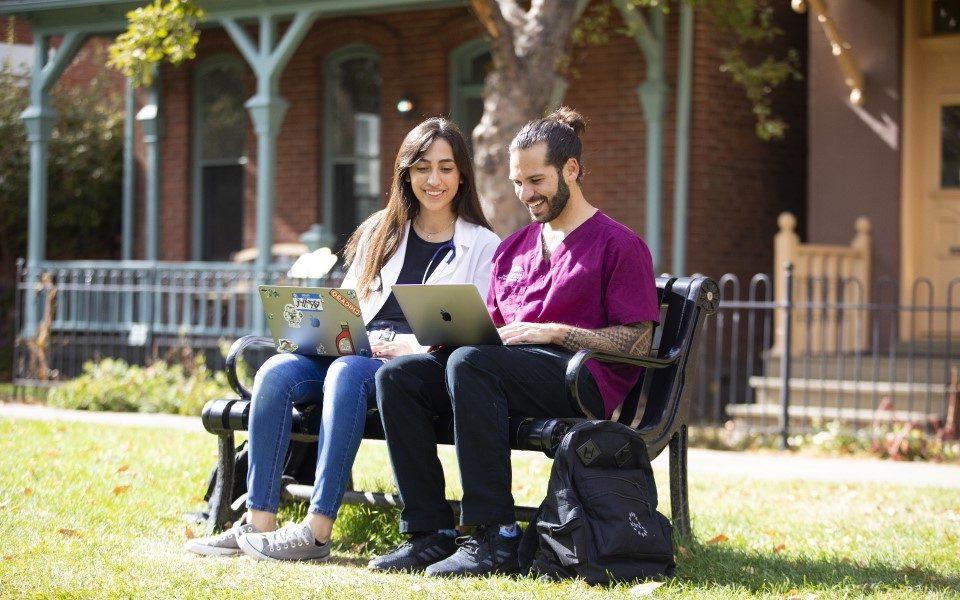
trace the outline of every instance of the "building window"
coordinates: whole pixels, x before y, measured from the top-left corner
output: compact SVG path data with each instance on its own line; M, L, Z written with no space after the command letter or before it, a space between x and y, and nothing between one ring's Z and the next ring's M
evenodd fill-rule
M482 90L486 76L492 69L492 59L487 41L482 38L463 43L452 51L450 58L450 116L460 127L469 141L473 130L479 122L483 112Z
M941 106L941 188L960 188L960 105Z
M194 260L213 261L226 261L231 259L232 254L241 249L243 241L244 167L246 163L246 136L248 119L244 104L247 94L243 80L243 64L239 58L230 56L207 58L195 72L194 89L194 109L193 226L192 255Z
M382 206L380 178L380 167L381 81L378 56L371 47L352 45L334 52L325 62L325 98L323 214L324 232L328 237L324 242L329 243L331 235L336 249L341 248L359 224Z
M960 0L933 0L932 5L932 30L934 34L960 33Z

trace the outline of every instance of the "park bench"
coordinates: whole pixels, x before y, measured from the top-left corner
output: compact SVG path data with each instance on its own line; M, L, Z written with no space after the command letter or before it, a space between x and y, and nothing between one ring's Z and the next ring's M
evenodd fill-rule
M638 429L646 443L651 460L669 446L670 493L673 524L682 538L690 535L687 487L687 432L688 394L683 394L686 372L703 319L719 308L719 291L715 281L699 276L678 278L663 276L657 278L661 312L660 324L655 331L653 349L648 357L638 358L581 349L568 363L566 381L570 399L576 402L578 374L588 359L645 367L643 375L631 391L620 411L618 421ZM233 432L247 430L250 405L250 393L240 382L237 375L237 360L250 348L273 348L272 338L247 335L233 343L226 360L227 378L240 398L211 400L203 409L202 421L206 430L218 436L219 454L216 474L211 483L207 526L213 532L238 517L243 508L235 483L236 451ZM532 418L519 415L510 417L510 444L513 449L540 451L551 457L566 431L580 419L558 418ZM292 433L294 441L316 441L320 409L312 405L293 408ZM343 503L389 506L399 506L399 499L393 495L347 489ZM285 481L284 489L290 496L308 499L312 488L314 471L305 468L304 481ZM384 439L378 413L369 411L363 437L370 439ZM437 436L441 443L453 444L452 418L437 420ZM517 507L517 520L529 521L536 509L530 507ZM459 502L451 501L454 511L459 514Z

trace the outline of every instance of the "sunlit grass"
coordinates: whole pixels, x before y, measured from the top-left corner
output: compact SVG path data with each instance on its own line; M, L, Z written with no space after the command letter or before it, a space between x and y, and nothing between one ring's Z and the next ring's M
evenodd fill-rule
M216 457L214 437L174 431L0 419L0 597L305 597L526 597L539 598L630 597L630 587L589 588L578 582L556 584L496 577L478 580L432 581L420 576L372 574L364 568L369 553L396 539L394 513L371 514L367 509L346 506L337 525L335 559L327 565L265 564L245 559L198 558L181 550L188 534L203 532L182 520L183 512L199 507L206 476ZM697 541L678 551L678 577L653 593L657 597L862 597L959 597L960 581L960 496L953 490L912 488L871 484L835 484L722 478L696 475L690 486ZM550 462L540 456L524 452L515 459L515 495L520 503L532 504L542 497ZM353 474L363 488L393 486L383 443L365 442ZM451 494L458 495L455 461L450 448L441 449ZM666 473L660 471L661 510L669 514ZM286 505L287 518L303 514L303 504Z

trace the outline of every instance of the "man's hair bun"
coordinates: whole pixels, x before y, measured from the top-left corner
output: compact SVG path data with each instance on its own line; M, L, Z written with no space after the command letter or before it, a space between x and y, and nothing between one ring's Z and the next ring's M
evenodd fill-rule
M547 147L546 163L555 166L559 172L571 157L581 165L577 177L579 182L584 172L581 156L582 146L581 135L585 130L585 120L580 113L570 107L562 106L547 117L528 122L519 132L510 144L510 152L528 149L539 143L545 143Z
M567 125L572 128L577 136L580 137L586 129L586 122L583 116L578 112L572 108L565 106L561 106L546 118L554 120Z

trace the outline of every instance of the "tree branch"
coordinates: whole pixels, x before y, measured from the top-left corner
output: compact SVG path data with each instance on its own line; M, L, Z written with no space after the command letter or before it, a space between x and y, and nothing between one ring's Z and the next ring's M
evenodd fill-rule
M516 28L522 26L523 18L523 13L514 0L470 0L470 4L476 17L490 37L494 59L509 77L515 77L519 71L519 62L514 42L514 33Z

